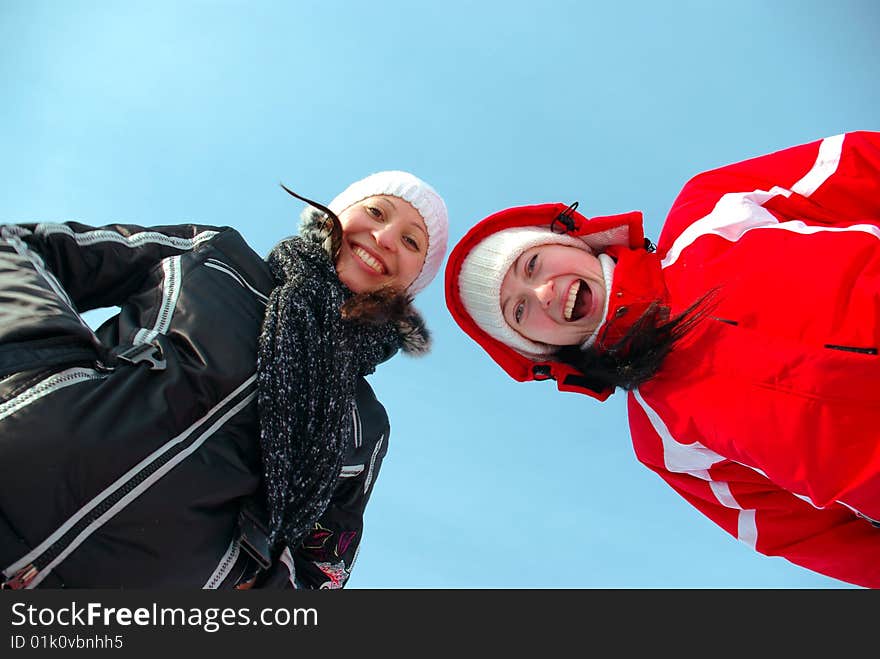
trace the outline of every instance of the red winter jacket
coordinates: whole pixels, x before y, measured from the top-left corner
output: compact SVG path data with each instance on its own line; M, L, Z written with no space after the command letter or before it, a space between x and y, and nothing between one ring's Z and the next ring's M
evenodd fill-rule
M781 556L797 564L835 578L868 587L880 587L880 335L880 133L843 134L700 174L688 182L674 203L660 237L657 253L674 313L711 287L721 286L714 318L668 357L658 376L629 394L628 410L636 456L695 506L732 535L764 554Z
M628 236L606 250L617 258L606 323L614 335L625 330L651 299L662 298L676 314L707 292L717 289L709 316L675 348L654 377L628 394L629 421L636 457L723 529L763 554L777 556L833 578L868 587L880 587L880 276L880 133L854 132L802 145L700 174L687 183L672 206L654 254L643 249L639 214L588 220L575 213L573 234L595 236L595 222L606 235L612 225L628 228ZM582 391L604 401L611 391L588 391L589 382L573 369L557 362L533 363L487 336L464 313L452 285L466 252L452 253L447 271L447 299L458 322L516 380L555 378L560 389ZM516 224L547 224L564 206L557 204L516 209ZM511 223L508 210L474 228L487 234Z

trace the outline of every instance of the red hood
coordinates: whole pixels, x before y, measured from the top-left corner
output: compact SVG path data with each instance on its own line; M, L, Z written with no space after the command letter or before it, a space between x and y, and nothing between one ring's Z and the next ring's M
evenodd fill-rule
M590 237L587 242L599 252L610 248L644 250L645 244L641 212L636 211L622 214L587 218L561 203L554 203L509 208L490 215L472 227L451 251L445 271L445 290L447 307L460 328L476 342L514 379L519 382L554 378L560 390L585 393L603 401L611 394L612 390L595 391L586 384L582 374L571 366L555 361L533 361L489 335L475 323L465 308L459 294L458 279L464 260L473 248L488 236L505 229L528 226L550 227L554 223L554 229L561 231L566 223L570 226L569 235Z

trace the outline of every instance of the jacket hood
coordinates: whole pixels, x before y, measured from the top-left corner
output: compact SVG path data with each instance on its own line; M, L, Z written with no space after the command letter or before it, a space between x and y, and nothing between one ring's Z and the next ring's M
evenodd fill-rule
M519 382L554 379L560 391L574 391L586 394L603 401L613 392L609 390L597 391L589 386L586 378L576 368L553 359L552 355L546 357L526 356L491 336L478 326L463 304L459 288L459 278L466 256L484 239L499 231L516 227L540 227L582 238L596 253L607 252L613 254L618 250L644 250L646 243L643 230L642 213L637 211L621 214L588 218L575 211L577 204L548 203L544 204L514 207L499 211L483 219L470 229L451 251L445 272L445 291L447 307L460 328L486 351L493 360L513 379Z
M393 321L402 340L401 351L411 356L419 356L429 353L431 346L431 335L421 314L410 301L402 313L396 316ZM327 217L322 211L307 205L301 213L300 221L299 234L303 239L320 244L332 258L339 246L332 244L331 234L327 227ZM388 361L397 351L391 353L382 361Z

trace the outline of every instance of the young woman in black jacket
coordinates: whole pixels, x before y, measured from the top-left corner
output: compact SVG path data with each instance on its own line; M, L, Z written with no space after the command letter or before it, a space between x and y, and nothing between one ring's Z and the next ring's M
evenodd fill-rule
M306 199L299 235L280 242L264 260L232 228L191 225L144 227L118 224L96 228L77 223L0 225L0 463L5 471L0 490L0 564L4 588L149 588L168 587L227 588L272 587L340 588L347 582L362 536L364 511L388 442L389 420L364 377L399 350L416 355L428 350L428 333L411 299L436 276L447 246L447 209L432 186L404 171L384 171L352 183L326 207ZM79 314L103 306L120 308L94 332Z

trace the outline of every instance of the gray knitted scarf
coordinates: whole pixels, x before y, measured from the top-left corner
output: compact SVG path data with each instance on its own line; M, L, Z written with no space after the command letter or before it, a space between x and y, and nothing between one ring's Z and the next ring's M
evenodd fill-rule
M353 294L339 280L320 234L283 240L271 252L267 260L276 285L270 295L259 341L257 366L260 433L266 499L269 513L270 543L296 547L313 526L328 505L351 432L351 414L355 401L356 377L372 373L377 365L402 347L406 350L407 336L392 322L372 324L343 319L339 306Z

